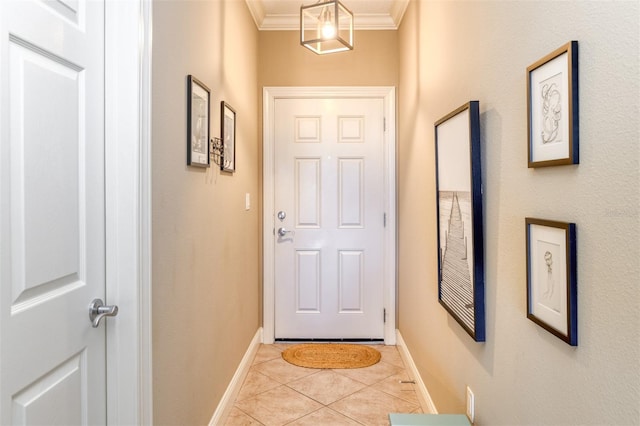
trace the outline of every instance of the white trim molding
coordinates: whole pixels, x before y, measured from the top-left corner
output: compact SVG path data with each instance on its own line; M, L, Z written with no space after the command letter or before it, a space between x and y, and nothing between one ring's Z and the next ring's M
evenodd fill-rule
M397 330L397 341L396 345L399 352L404 363L407 368L410 378L415 381L416 387L416 392L422 409L425 414L438 414L436 407L426 387L414 362L407 346L399 330Z
M283 30L294 31L298 31L300 27L299 3L295 3L295 7L289 8L284 12L274 13L269 13L265 5L263 0L245 0L248 8L252 16L257 28L261 31L278 31ZM360 12L354 9L354 30L398 30L410 0L394 0L389 2L389 13L374 13ZM307 1L306 4L311 4L311 1ZM279 4L279 8L283 7Z
M153 425L153 412L152 313L152 192L152 162L151 158L152 130L152 36L153 31L152 14L152 0L140 0L139 56L140 60L139 76L140 82L138 95L140 99L139 112L140 116L140 160L139 165L140 187L138 214L140 250L138 254L140 259L139 282L139 310L138 315L140 319L139 332L140 339L138 344L139 374L138 380L139 386L138 403L139 425L148 426Z
M237 396L240 391L246 377L262 341L262 328L259 328L254 336L237 369L219 403L209 423L210 426L222 425L227 418Z
M106 302L119 305L119 315L107 324L107 421L109 425L131 424L152 425L151 304L151 238L150 159L151 23L151 0L134 0L126 2L105 1L105 118L106 222L106 265L107 271Z
M272 344L275 339L275 279L274 260L275 236L273 231L275 227L274 184L274 148L275 142L274 125L275 99L342 98L375 98L383 100L386 128L384 136L385 176L384 186L385 196L386 227L384 231L385 245L384 261L383 306L386 310L386 321L384 325L384 339L386 345L396 345L396 254L397 250L396 209L396 87L384 87L362 86L346 87L264 87L263 92L263 343Z

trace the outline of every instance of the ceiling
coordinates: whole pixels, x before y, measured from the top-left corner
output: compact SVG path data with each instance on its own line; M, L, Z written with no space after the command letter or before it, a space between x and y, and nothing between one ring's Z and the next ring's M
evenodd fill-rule
M359 30L394 30L398 28L410 0L340 0L342 4L354 13L354 29ZM316 0L245 0L259 30L299 30L300 6L314 4Z

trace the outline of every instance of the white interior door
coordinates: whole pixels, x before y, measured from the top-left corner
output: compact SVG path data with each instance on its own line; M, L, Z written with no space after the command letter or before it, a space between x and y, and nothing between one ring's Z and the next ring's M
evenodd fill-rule
M52 425L105 424L106 418L105 325L93 329L89 320L88 307L93 298L105 298L104 119L104 3L93 0L19 1L0 2L0 267L0 424L25 425L41 424Z
M385 233L384 99L327 98L323 99L276 99L274 111L275 147L274 151L275 263L275 339L303 338L326 339L384 339L384 255Z

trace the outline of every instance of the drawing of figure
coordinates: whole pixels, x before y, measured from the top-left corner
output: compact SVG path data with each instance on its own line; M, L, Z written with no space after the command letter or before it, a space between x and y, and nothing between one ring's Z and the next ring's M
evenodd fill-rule
M558 266L557 263L554 265L554 258L552 250L545 250L544 254L541 254L545 262L541 265L541 269L546 269L546 282L544 282L544 271L541 279L540 300L541 304L554 311L560 314L561 308L562 292L558 286L562 283L561 269L554 268L554 266Z
M561 118L561 94L555 82L550 84L544 84L541 91L542 101L542 130L541 135L543 144L551 143L557 138L559 130L559 125Z
M555 285L553 275L553 263L552 252L546 251L544 255L544 259L547 267L547 278L546 287L543 296L546 299L551 300L554 290Z
M206 100L195 94L193 98L194 106L194 113L192 119L192 124L193 128L192 135L192 150L199 153L206 154L207 125L206 106Z
M224 139L225 149L229 149L232 147L233 141L234 126L233 119L230 117L225 116L224 121L225 119L225 132Z

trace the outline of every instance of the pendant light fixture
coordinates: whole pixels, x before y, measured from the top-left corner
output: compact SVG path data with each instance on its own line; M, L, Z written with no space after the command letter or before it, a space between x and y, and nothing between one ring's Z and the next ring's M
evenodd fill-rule
M300 27L301 45L309 49L317 54L323 54L339 52L353 49L353 13L337 0L321 2L315 4L306 6L301 6L300 11Z

